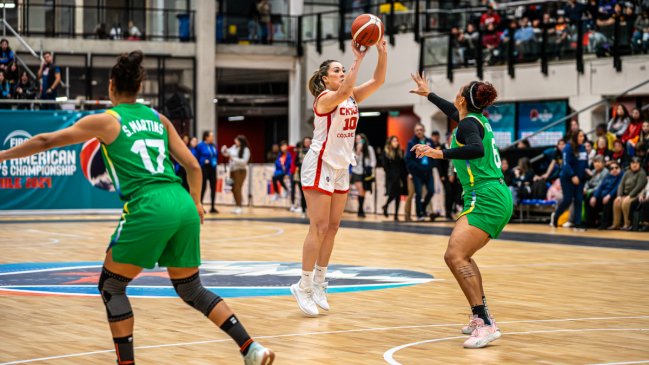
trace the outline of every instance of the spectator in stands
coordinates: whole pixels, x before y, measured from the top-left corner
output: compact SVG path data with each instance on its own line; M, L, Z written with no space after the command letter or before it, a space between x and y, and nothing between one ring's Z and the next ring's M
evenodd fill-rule
M128 40L141 40L142 38L142 34L138 27L134 24L133 20L129 20L128 23Z
M630 123L627 129L621 138L622 142L626 144L627 151L631 157L634 155L635 146L638 140L642 127L643 122L639 108L634 108L631 113Z
M485 50L485 60L489 65L493 65L497 62L501 61L500 46L500 35L496 29L495 25L491 23L487 25L486 29L483 33L482 44Z
M530 140L524 139L520 141L519 141L516 146L519 149L528 149L532 146L531 145L529 141Z
M408 195L408 189L407 187L408 183L407 178L408 174L405 163L404 157L404 153L400 145L398 137L392 135L386 142L383 152L382 160L385 173L385 195L389 198L382 208L384 216L388 218L388 206L393 200L395 204L394 221L398 221L398 214L401 197L401 195Z
M638 214L637 226L634 222L634 230L645 232L649 231L649 177L646 182L644 190L638 195L638 199L631 204L630 210L631 214Z
M355 144L354 148L356 165L351 168L351 182L356 188L358 192L358 209L357 216L361 218L365 218L364 205L366 191L371 191L375 176L374 172L377 162L375 150L371 145L366 135L362 133L357 133L355 139Z
M11 87L8 81L5 77L5 73L4 71L0 71L0 100L8 100L12 98ZM0 103L0 109L9 109L11 108L11 104L5 103Z
M606 229L612 222L612 208L615 197L616 198L618 188L623 176L622 170L619 164L612 162L609 166L609 173L596 188L591 197L589 203L586 208L588 227L599 227L599 229Z
M426 216L426 209L432 198L434 191L434 183L432 174L432 170L436 162L432 159L428 157L416 158L415 154L411 150L417 144L425 144L432 146L433 143L431 139L425 137L425 129L422 123L417 123L414 129L415 136L410 140L406 149L406 154L405 158L408 171L412 178L415 191L415 198L417 221L424 221ZM422 198L422 187L426 187L426 195Z
M601 123L596 126L596 135L599 139L599 137L604 137L607 142L607 148L612 151L614 142L617 138L614 134L608 131L607 126L605 123Z
M554 26L554 36L555 34L554 49L555 47L554 54L557 59L562 58L565 51L569 46L570 34L570 29L564 17L563 16L559 16L555 25Z
M589 177L584 186L584 192L585 200L589 201L592 194L596 189L599 185L609 173L608 169L605 167L604 160L602 156L595 156L593 160L593 169L587 169L586 172L587 176Z
M564 15L568 20L568 22L572 24L577 25L582 18L583 14L585 10L585 5L580 3L576 0L569 0L566 4L563 9Z
M123 31L120 23L114 23L109 33L110 38L113 40L119 40L123 39Z
M501 168L504 178L505 182L507 186L512 187L514 184L514 178L515 176L513 171L509 167L509 163L507 159L505 158L501 158Z
M499 53L504 61L508 54L507 48L509 42L512 37L512 34L516 34L518 27L518 23L514 18L510 22L509 27L505 28L500 37L500 48ZM517 57L516 50L514 56Z
M269 163L275 163L276 160L280 152L280 148L278 144L277 145L276 143L271 146L271 150L268 151L266 155L266 162Z
M53 63L52 52L43 52L43 60L38 72L38 76L41 81L40 88L40 100L56 100L58 87L60 86L61 80L61 69ZM43 104L40 109L57 109L56 104Z
M198 140L196 137L192 137L190 140L189 145L190 152L196 157L197 156L197 152Z
M274 193L272 200L275 201L280 197L278 183L281 185L283 190L281 195L283 198L287 196L288 189L284 181L284 177L290 173L290 168L292 163L291 156L288 152L288 141L281 141L279 145L279 153L275 161L275 171L272 178L272 182Z
M629 166L630 158L626 150L622 141L618 139L614 143L614 148L612 152L611 159L617 162L621 167L625 169Z
M232 185L232 191L235 202L234 214L242 214L242 188L247 174L247 170L251 154L247 138L243 135L238 135L234 140L235 143L228 149L224 144L221 149L222 154L229 159L229 172Z
M6 72L9 71L10 66L15 64L15 55L9 46L9 43L7 39L0 39L0 71Z
M499 25L501 20L500 15L496 12L494 10L492 6L489 6L486 12L481 15L480 20L480 27L484 30L485 28L486 30L489 25L493 25L496 29Z
M618 104L612 117L608 123L607 127L608 131L614 134L618 138L622 137L626 131L630 122L629 114L627 108L622 104Z
M432 148L437 148L442 147L442 145L440 139L440 135L439 131L436 130L431 133Z
M596 143L597 143L595 151L596 151L596 155L601 156L603 157L605 164L608 164L610 160L611 161L613 153L613 151L612 150L608 148L608 143L606 137L602 136L600 136L599 138L598 136Z
M593 162L594 157L596 156L596 152L594 148L593 149L593 144L591 141L587 140L586 140L584 144L588 158L588 166L591 167Z
M626 24L625 23L626 29L626 34L630 37L632 37L633 32L636 19L638 17L635 12L635 5L632 3L627 1L624 5L624 9L623 11Z
M272 44L272 35L271 12L271 4L269 0L259 0L256 5L259 13L260 31L260 39L262 44Z
M35 88L28 75L26 71L22 71L18 82L14 90L14 99L27 100L34 99L36 94ZM29 109L29 104L19 104L17 109Z
M642 126L642 129L639 136L638 141L635 146L635 154L643 161L642 165L649 173L649 121L645 121Z
M218 213L218 211L215 207L217 172L218 150L215 142L214 133L210 131L203 131L202 141L196 146L196 156L202 170L202 179L201 202L203 201L207 186L207 182L209 181L211 204L210 213Z
M625 172L617 192L617 196L613 205L613 224L607 229L612 230L620 229L625 230L631 230L630 207L632 202L635 201L644 188L646 184L647 175L641 167L640 161L638 157L634 157L631 161L630 166ZM622 218L624 218L624 225L620 227Z
M570 122L570 125L564 137L564 139L568 141L572 139L571 138L572 134L577 133L579 132L580 128L580 126L578 120L573 118Z
M462 29L456 28L458 27L453 27L451 30L453 45L452 43L452 48L454 51L454 57L453 61L454 65L468 66L469 60L468 54L470 49L470 42L466 37Z
M97 39L107 39L108 37L108 33L106 25L104 22L101 22L95 27L94 32Z
M532 182L533 184L534 172L531 166L530 159L527 157L521 157L518 161L518 165L513 170L514 175L513 184L514 190L512 190L513 194L514 202L516 202L522 199L526 199L530 198L532 194L531 188Z
M467 23L465 32L464 36L467 42L467 52L465 56L469 64L474 64L476 56L476 50L479 45L478 44L479 33L475 27L472 23Z
M448 220L455 221L454 216L457 210L458 204L463 204L462 199L462 187L457 177L457 174L453 165L449 160L442 159L437 161L440 165L440 175L446 175L441 179L444 185L445 199L445 215ZM446 149L451 148L453 135L452 133L447 133L447 141L442 148Z
M531 54L533 50L535 39L535 31L527 17L523 17L519 22L520 27L514 32L514 37L519 54L525 57Z
M558 219L561 215L566 210L573 204L573 213L570 221L575 228L580 229L586 228L581 221L581 216L583 196L583 188L585 181L585 171L587 167L587 157L584 144L586 138L583 130L576 134L573 134L569 143L567 143L563 151L563 157L564 161L560 175L561 186L563 193L563 199L551 217L551 224L556 228Z
M248 10L248 41L251 43L257 43L259 39L259 10L257 9L257 5L255 1L251 1L250 6Z
M632 37L632 48L635 53L644 53L646 54L649 50L649 13L646 9L635 19L634 30Z
M310 148L312 138L307 136L303 138L301 146L297 151L295 163L295 167L296 167L294 175L294 181L297 182L300 191L302 193L301 176L301 167L304 159ZM297 210L297 212L300 212L304 215L307 209L305 195L301 193L301 210ZM296 211L295 209L292 211Z

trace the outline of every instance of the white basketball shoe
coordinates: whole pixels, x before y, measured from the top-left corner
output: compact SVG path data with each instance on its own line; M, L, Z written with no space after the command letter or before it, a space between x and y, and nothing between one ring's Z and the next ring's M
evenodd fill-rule
M329 312L330 307L327 300L326 293L328 285L328 282L324 282L320 284L314 282L313 287L313 301L321 308Z
M299 307L307 316L314 317L318 316L319 312L313 298L314 289L310 288L305 289L301 288L299 282L290 286L291 292L295 298Z
M244 357L244 365L270 365L273 363L275 355L273 351L267 348L256 342L253 342L250 346L248 352Z

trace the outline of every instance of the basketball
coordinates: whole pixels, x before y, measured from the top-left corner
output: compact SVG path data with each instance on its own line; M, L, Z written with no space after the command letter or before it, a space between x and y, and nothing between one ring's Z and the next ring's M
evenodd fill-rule
M385 29L384 25L380 19L376 16L371 14L362 14L356 18L352 24L351 30L352 38L359 44L367 47L375 45L383 36Z
M106 168L103 158L100 151L101 147L101 143L95 138L94 138L83 144L80 154L80 161L83 173L85 177L92 186L108 191L115 191L114 186Z

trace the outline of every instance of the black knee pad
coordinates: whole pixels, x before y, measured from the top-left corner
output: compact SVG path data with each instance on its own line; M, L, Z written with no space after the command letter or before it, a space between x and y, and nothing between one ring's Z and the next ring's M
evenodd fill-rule
M126 288L132 279L110 272L104 266L100 276L98 288L106 308L108 320L110 322L115 322L124 320L133 317L132 308L126 294Z
M202 313L207 317L216 305L224 299L203 287L199 277L199 272L187 278L181 279L171 279L172 283L176 292L183 301Z

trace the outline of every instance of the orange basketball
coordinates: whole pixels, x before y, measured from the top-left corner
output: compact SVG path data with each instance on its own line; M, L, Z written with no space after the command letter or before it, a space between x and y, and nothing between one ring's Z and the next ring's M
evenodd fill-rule
M359 44L363 46L373 46L381 39L384 33L385 29L384 25L380 19L376 16L371 14L362 14L356 18L352 24L351 30L352 38Z

